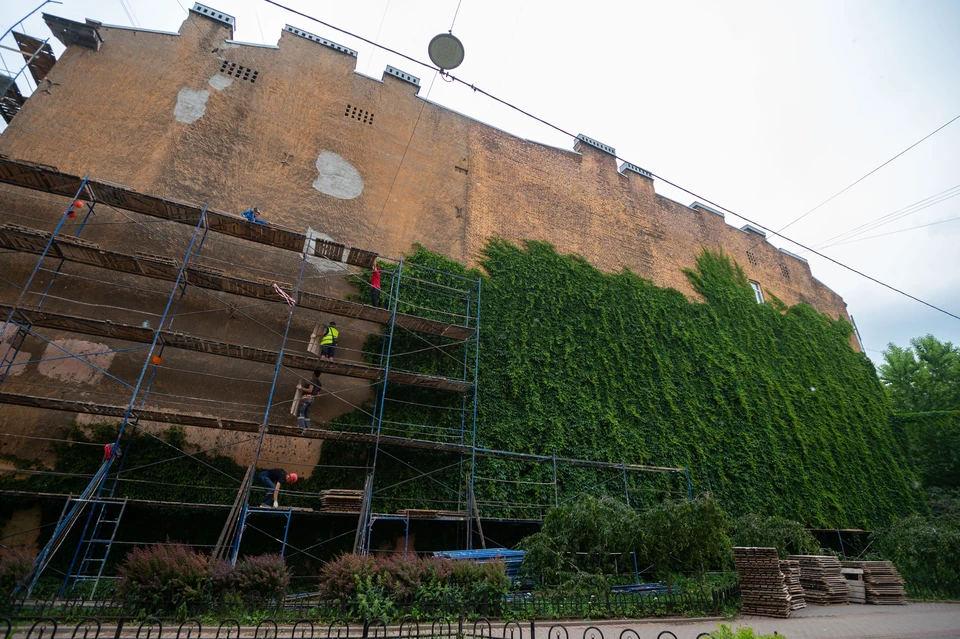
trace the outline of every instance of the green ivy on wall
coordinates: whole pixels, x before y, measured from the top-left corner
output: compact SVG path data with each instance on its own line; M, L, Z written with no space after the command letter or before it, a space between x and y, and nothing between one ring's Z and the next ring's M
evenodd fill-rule
M743 270L724 255L704 251L687 275L704 302L692 302L676 290L657 287L627 271L605 275L580 257L559 255L549 243L529 242L522 247L493 239L483 254L478 444L489 448L627 463L689 467L694 491L712 491L730 514L759 513L793 518L811 526L874 526L925 508L915 477L890 426L890 407L869 359L850 347L851 326L844 320L833 320L804 304L788 308L779 300L757 305ZM487 515L520 516L537 508L517 504L553 505L553 465L483 459L478 462L477 496ZM624 496L621 473L568 466L560 471L559 498L562 503L579 492ZM633 505L649 504L686 492L683 476L631 474L627 483ZM458 426L460 414L388 403L385 420ZM480 275L419 246L403 265L406 275L419 264L454 273ZM415 475L402 462L422 463L422 455L391 451L402 459L378 462L378 486ZM450 498L451 491L414 481L391 492L395 498L424 500ZM423 351L403 367L452 375L450 357ZM439 308L423 287L401 287L401 306ZM396 333L394 352L410 351L424 340ZM451 486L462 485L466 471L457 467L441 478ZM438 456L431 469L440 468L449 456ZM432 391L408 391L410 397ZM415 274L429 280L430 271Z
M560 255L548 243L530 242L521 247L493 239L481 257L485 275L418 246L404 261L399 310L448 320L476 301L453 291L464 283L437 270L482 279L479 367L478 444L486 448L621 463L689 468L694 493L710 491L731 516L753 513L782 516L816 527L876 527L925 508L919 484L891 427L889 403L869 359L851 349L849 323L828 318L804 303L787 309L780 301L757 305L743 271L723 255L704 251L687 275L704 302L691 301L676 290L657 287L627 271L606 275L581 258ZM482 515L538 519L547 508L585 493L630 500L635 508L688 494L685 474L629 473L608 469L558 465L556 493L552 463L477 458L476 491ZM172 448L152 438L138 435L127 461L128 477L145 481L122 483L126 496L173 501L232 502L232 492L201 488L237 486L245 470L224 457L204 456L205 465L188 458L170 461ZM470 475L469 461L450 454L387 447L378 460L375 512L390 512L398 508L465 508L463 498ZM384 415L394 434L424 435L409 424L426 424L451 437L473 424L462 419L462 408L472 415L472 398L430 389L390 387ZM469 344L399 330L394 333L392 367L460 377ZM363 470L329 468L296 487L310 493L327 487L362 488ZM58 447L58 472L92 473L101 454L92 446ZM86 481L71 478L38 476L25 480L5 477L0 486L44 492L77 492ZM368 447L340 442L326 442L320 463L360 467L371 462ZM337 428L370 431L370 406L338 419ZM291 497L290 504L317 507L316 497ZM183 447L182 431L171 429L168 442ZM365 350L379 352L378 338L371 338ZM392 275L384 272L383 289L389 291ZM443 296L428 281L450 287ZM109 431L91 439L109 442Z

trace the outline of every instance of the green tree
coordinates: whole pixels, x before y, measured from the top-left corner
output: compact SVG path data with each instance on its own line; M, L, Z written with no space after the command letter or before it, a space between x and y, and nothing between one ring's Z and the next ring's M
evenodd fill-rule
M759 547L772 547L776 548L780 557L785 558L790 554L817 554L819 550L819 544L810 532L805 529L801 523L786 518L775 516L764 517L753 513L749 513L736 519L732 527L732 541L734 546Z
M641 515L642 535L642 546L648 561L653 562L659 575L665 578L667 586L671 587L671 571L695 571L702 584L705 571L721 562L729 556L730 542L726 534L727 524L724 513L711 495L705 494L694 500L666 501Z
M527 551L523 566L524 571L545 586L555 585L574 590L590 590L609 587L609 580L637 548L641 526L638 514L628 506L610 498L599 498L584 495L571 503L550 510L545 517L541 532L524 538L517 547Z
M960 349L949 342L941 342L932 335L910 339L910 348L901 348L891 343L883 354L885 362L880 366L879 373L889 392L895 411L910 412L960 409Z

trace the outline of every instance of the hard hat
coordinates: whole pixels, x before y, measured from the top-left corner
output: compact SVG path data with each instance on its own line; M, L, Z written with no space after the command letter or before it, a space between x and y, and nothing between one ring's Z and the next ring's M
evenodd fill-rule
M289 478L290 483L294 483L298 480L298 476L294 473L290 473L289 476L290 480Z

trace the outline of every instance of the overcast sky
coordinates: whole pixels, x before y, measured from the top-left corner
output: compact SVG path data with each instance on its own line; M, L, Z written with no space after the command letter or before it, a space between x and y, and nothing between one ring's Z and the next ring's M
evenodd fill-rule
M618 155L773 230L785 226L960 114L960 1L801 2L462 0L454 0L277 0L288 6L423 61L430 38L451 28L466 46L466 60L453 74L564 129L589 136L617 148ZM822 250L829 257L960 316L960 196L960 156L960 119L790 227L771 243L809 258L814 275L844 298L858 325L868 354L877 362L888 341L905 347L910 338L929 333L960 345L960 322L801 249L793 241L815 248L865 224L889 221ZM261 0L209 0L207 4L237 17L236 40L276 45L282 27L289 23L359 51L357 71L379 79L387 63L421 77L421 96L517 135L569 149L571 139L413 63ZM49 4L42 10L80 21L87 17L107 23L176 32L192 2L181 0L66 0L62 5ZM0 5L0 28L5 29L36 7L41 0L4 0ZM27 32L43 39L51 36L38 14L24 23ZM689 205L695 198L657 181L657 192ZM23 59L4 51L5 65L18 71ZM743 222L728 215L727 221L740 227ZM58 56L64 47L53 41Z

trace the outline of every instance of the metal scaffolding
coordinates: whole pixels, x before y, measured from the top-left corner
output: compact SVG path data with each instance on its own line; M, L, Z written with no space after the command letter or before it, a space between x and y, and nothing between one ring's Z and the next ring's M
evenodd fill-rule
M353 549L368 554L376 521L402 521L408 537L412 518L462 523L466 549L487 545L480 520L485 510L492 521L539 521L546 508L559 505L560 467L592 467L623 482L625 500L630 503L629 473L651 472L685 476L690 491L687 469L588 460L497 450L482 446L478 433L478 387L480 348L481 280L318 239L278 226L252 224L229 214L181 202L144 195L122 187L0 158L0 183L72 198L51 232L16 224L0 224L0 249L39 257L12 305L0 305L13 334L0 362L0 403L120 418L116 447L126 447L110 483L112 457L106 460L79 497L69 498L50 541L37 558L29 591L84 512L88 515L60 591L65 594L78 580L99 583L126 505L139 500L117 495L119 476L131 455L132 433L142 420L251 434L255 449L232 506L188 504L230 510L213 553L236 563L249 517L267 513L282 515L285 523L281 548L285 551L293 514L303 508L268 511L250 507L249 502L266 435L370 446ZM368 429L328 422L308 431L282 423L285 418L273 410L282 372L299 376L300 370L317 370L332 375L356 379L374 394ZM272 366L272 376L248 379L268 388L266 405L168 394L155 386L166 369L167 348ZM57 277L85 277L63 270L66 263L127 278L105 284L157 294L156 283L168 287L162 313L110 306L104 312L149 316L140 324L42 308L47 298L85 309L85 302L53 295ZM189 288L263 327L270 328L227 299L245 300L284 322L275 347L267 348L173 330ZM180 245L156 235L157 224L187 224L193 229L182 257L113 251L79 238L81 229L103 208L175 247ZM381 342L377 351L361 353L367 361L319 359L313 341L304 348L290 336L295 315L315 323L317 312L380 324L368 337ZM94 401L48 396L17 390L9 372L15 367L61 357L77 359L121 391L88 390ZM383 267L386 308L332 297L305 287L307 263L316 259L367 270L379 262ZM537 503L508 504L516 511L532 513L524 518L495 516L502 503L477 498L478 486L501 480L482 476L482 461L533 465L545 480L513 482L533 487ZM389 488L377 471L387 458L412 470L415 480L433 480L450 491L447 508L378 510ZM90 353L75 353L41 334L47 329L122 340L135 346L116 348L109 353L144 351L136 381L127 382L90 361ZM239 247L255 243L297 260L296 282L282 283L283 273L272 273L253 265L225 262L202 252L209 235ZM457 457L447 468L456 478L456 485L436 481L428 472L391 454L387 449L431 451ZM391 419L391 407L408 403L403 392L411 387L437 401L417 406L451 415L443 422L416 424ZM25 362L17 359L28 336L55 347L56 356ZM408 364L420 352L436 354L442 374L420 371ZM87 212L73 237L60 231L82 208ZM32 290L41 272L49 278L42 292ZM128 214L152 217L150 228ZM154 289L138 289L140 280L153 283ZM204 463L199 457L177 448L178 453ZM186 505L152 500L154 505Z

